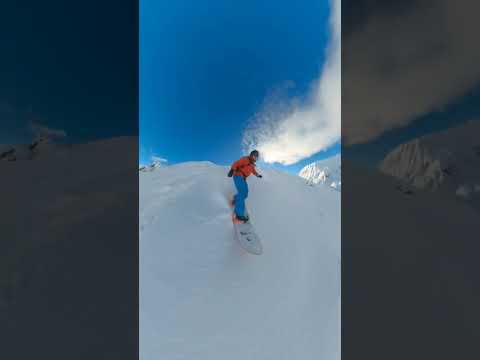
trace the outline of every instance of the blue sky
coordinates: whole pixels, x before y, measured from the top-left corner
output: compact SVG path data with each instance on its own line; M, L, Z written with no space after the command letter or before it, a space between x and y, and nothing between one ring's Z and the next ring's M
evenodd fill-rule
M272 92L288 83L296 85L289 90L289 97L305 98L313 82L317 79L325 59L325 50L329 36L328 22L330 11L328 1L252 1L230 2L222 1L196 2L188 1L160 2L152 0L141 0L140 16L140 161L147 164L153 154L165 158L171 163L195 160L208 160L221 164L229 164L242 155L242 137L249 120L260 110L266 97ZM301 164L338 153L340 147L338 142L292 166L277 166L289 170L298 171Z
M204 2L142 0L140 24L140 65L136 45L138 24L131 22L133 10L122 7L116 10L113 26L104 26L112 8L107 4L99 3L94 15L89 7L78 3L46 9L41 3L32 3L27 12L13 6L10 12L21 11L20 16L6 16L2 24L7 31L3 37L0 65L5 69L0 87L0 116L2 123L0 143L30 142L36 128L64 130L68 142L81 142L123 135L136 135L140 127L140 160L147 163L151 154L166 158L172 163L190 160L210 160L220 164L229 164L241 155L245 130L253 115L259 112L270 94L289 85L287 98L303 101L312 95L311 85L319 80L328 54L327 44L333 33L328 21L331 14L328 1L245 1L241 2L209 1L207 7ZM398 71L394 60L391 73L385 74L385 61L390 59L391 44L370 40L362 52L353 52L345 45L346 53L360 57L351 61L370 65L352 93L353 99L361 99L372 75L376 86L369 88L370 99L394 98L396 105L390 111L382 110L383 128L365 143L343 148L343 154L373 164L399 143L473 119L479 119L480 86L470 62L475 55L451 59L452 54L463 53L454 46L465 42L454 40L476 37L454 23L449 31L456 36L444 44L446 50L439 55L415 57ZM290 166L274 165L295 172L312 161L340 152L340 138L335 138L315 153L300 152ZM299 128L286 147L301 147L303 129ZM453 66L455 71L446 72L432 65L440 61ZM437 80L426 87L418 86L423 75ZM418 42L420 54L436 36ZM417 106L419 116L411 116L410 102ZM140 69L140 96L137 97L137 69ZM360 114L359 119L368 126L368 114ZM137 100L140 100L140 125L137 120ZM377 31L379 37L392 30ZM85 28L84 17L89 18L89 26ZM406 84L404 89L397 89L397 84ZM405 77L411 78L411 82L404 82ZM358 39L363 38L360 27ZM391 22L381 21L386 27ZM468 79L464 84L457 79Z

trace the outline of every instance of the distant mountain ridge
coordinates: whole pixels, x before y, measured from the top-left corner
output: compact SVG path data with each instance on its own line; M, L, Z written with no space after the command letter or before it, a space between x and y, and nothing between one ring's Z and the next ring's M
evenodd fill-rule
M480 121L471 121L460 126L424 136L398 146L386 156L379 166L379 170L383 173L394 177L404 185L418 190L437 191L448 194L454 194L463 198L480 202L480 137Z
M37 156L40 152L40 148L52 147L52 145L48 139L42 137L33 141L29 144L18 144L14 145L4 144L0 145L0 160L9 161L26 160L30 160Z
M28 161L38 159L52 160L58 156L67 156L71 149L80 145L81 144L64 143L60 143L48 137L41 136L36 138L29 143L11 144L0 144L0 161L16 162L17 161Z
M156 169L163 167L167 165L167 161L168 160L156 157L155 157L152 159L152 163L148 165L142 165L139 167L139 171L146 172L154 171Z
M323 184L340 191L341 189L341 158L339 154L332 157L322 160L317 161L306 166L300 171L298 175L303 178L307 180L307 185L314 185Z

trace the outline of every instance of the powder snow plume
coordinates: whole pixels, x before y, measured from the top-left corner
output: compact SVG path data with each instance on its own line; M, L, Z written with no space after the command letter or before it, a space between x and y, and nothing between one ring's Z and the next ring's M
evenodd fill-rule
M326 50L326 60L319 77L314 83L306 101L301 101L297 99L286 99L277 93L268 97L261 109L251 120L243 135L243 145L245 153L256 147L261 153L262 159L268 163L280 163L286 165L291 165L329 147L340 140L341 131L341 25L340 0L331 0L330 30L330 41Z

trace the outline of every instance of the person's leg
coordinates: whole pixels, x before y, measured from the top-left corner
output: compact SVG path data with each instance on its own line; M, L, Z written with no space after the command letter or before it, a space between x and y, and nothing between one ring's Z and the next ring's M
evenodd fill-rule
M245 178L244 180L244 197L243 201L244 207L243 212L244 216L247 216L245 201L248 196L249 191L248 186L248 184Z
M239 176L235 176L233 177L237 192L237 193L234 198L235 202L235 213L240 216L244 216L245 212L245 199L247 198L248 194L248 187L246 181L243 177Z

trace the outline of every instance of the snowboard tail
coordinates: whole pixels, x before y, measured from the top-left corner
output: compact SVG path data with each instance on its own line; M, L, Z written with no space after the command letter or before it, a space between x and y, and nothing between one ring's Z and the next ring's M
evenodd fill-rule
M256 233L254 228L250 222L246 222L248 223L234 224L236 236L237 240L242 247L248 252L252 254L259 255L263 253L263 248L260 239Z
M235 232L235 236L241 247L248 252L252 254L259 255L263 253L263 249L262 244L259 237L256 233L254 228L250 221L244 222L237 219L234 213L232 213L232 219L234 226ZM248 210L246 214L248 217Z

